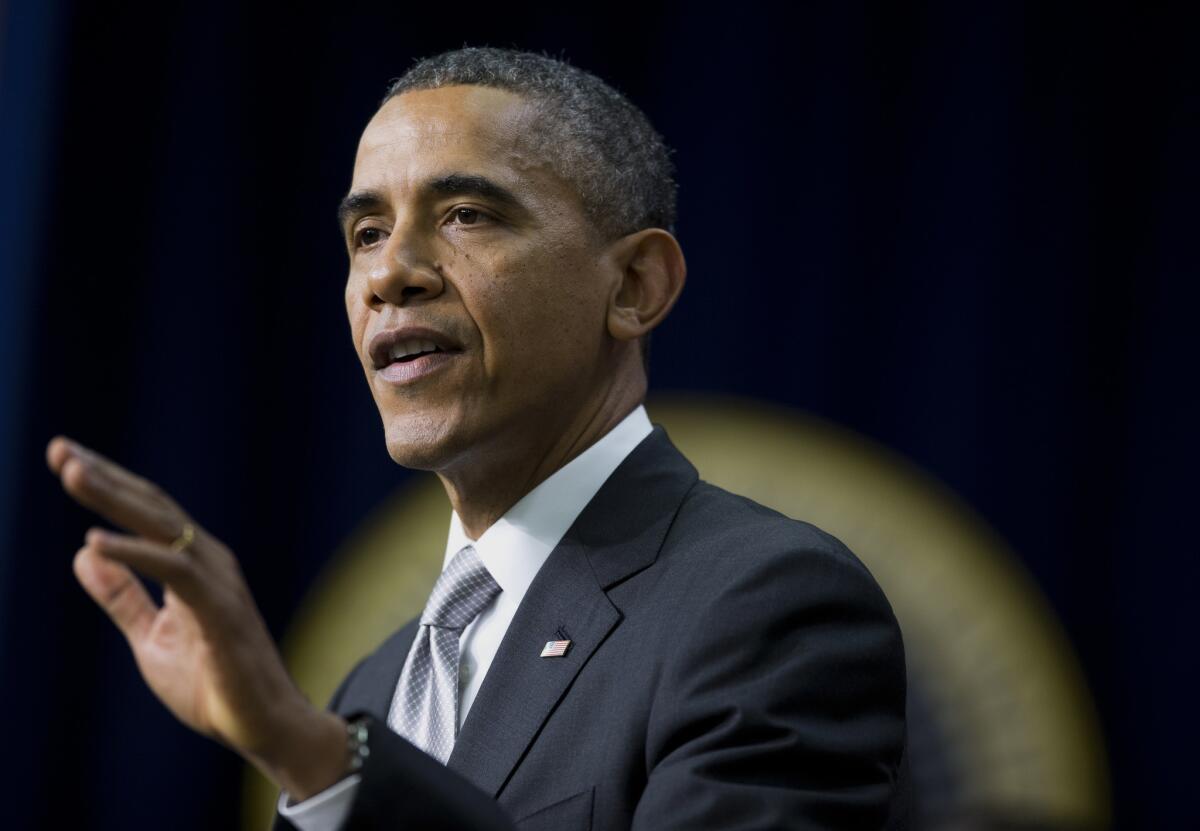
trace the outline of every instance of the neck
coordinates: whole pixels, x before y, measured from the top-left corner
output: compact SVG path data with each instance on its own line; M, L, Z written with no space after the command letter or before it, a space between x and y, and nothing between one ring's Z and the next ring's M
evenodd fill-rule
M644 380L639 384L631 384L609 390L596 402L563 418L551 408L542 418L531 418L506 433L501 441L497 441L454 468L437 472L468 537L476 540L526 494L609 432L643 401L646 389Z

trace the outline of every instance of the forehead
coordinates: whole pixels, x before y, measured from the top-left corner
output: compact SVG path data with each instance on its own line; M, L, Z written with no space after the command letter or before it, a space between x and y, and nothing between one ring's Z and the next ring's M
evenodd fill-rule
M549 163L534 149L531 132L536 122L536 109L525 98L509 91L479 86L453 86L406 92L387 101L369 122L361 137L355 162L353 188L387 190L414 185L426 177L451 172L482 172L505 179L510 186L529 176L540 179L552 174Z

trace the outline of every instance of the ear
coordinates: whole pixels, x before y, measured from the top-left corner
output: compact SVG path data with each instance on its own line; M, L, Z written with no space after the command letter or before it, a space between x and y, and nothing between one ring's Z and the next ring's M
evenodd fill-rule
M656 327L671 309L682 290L686 275L686 265L682 251L674 236L662 229L652 228L633 233L614 242L611 252L621 276L608 299L607 330L617 340L636 340Z

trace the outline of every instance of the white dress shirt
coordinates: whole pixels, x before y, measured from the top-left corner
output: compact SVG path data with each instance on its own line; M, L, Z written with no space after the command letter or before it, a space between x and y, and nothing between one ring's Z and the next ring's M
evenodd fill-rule
M644 407L638 406L603 437L538 485L474 541L468 537L456 512L452 512L443 569L463 546L471 543L502 591L464 630L459 640L459 727L463 724L503 638L531 582L561 538L614 470L653 429ZM361 777L354 774L303 802L289 807L287 792L281 792L277 810L301 831L335 831L347 817Z

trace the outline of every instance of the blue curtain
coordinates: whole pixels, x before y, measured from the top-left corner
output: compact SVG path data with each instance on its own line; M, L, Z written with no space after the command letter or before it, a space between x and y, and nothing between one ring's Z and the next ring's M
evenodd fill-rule
M676 150L689 289L653 343L652 388L736 393L814 411L889 445L932 472L983 514L1016 549L1052 602L1084 664L1110 746L1119 827L1183 827L1191 818L1190 746L1197 725L1193 593L1200 580L1194 537L1196 194L1200 192L1196 50L1182 12L1043 4L732 4L713 14L682 3L519 15L493 6L368 6L351 12L223 1L175 7L8 0L0 93L0 353L5 395L0 415L0 642L8 827L225 828L238 824L240 760L177 725L142 686L124 643L73 581L69 562L92 518L66 500L42 460L47 439L64 431L159 482L238 553L269 625L279 634L336 543L407 474L387 460L377 417L348 339L341 294L346 269L332 211L348 184L356 140L386 85L418 56L470 43L548 50L602 75L641 104Z

